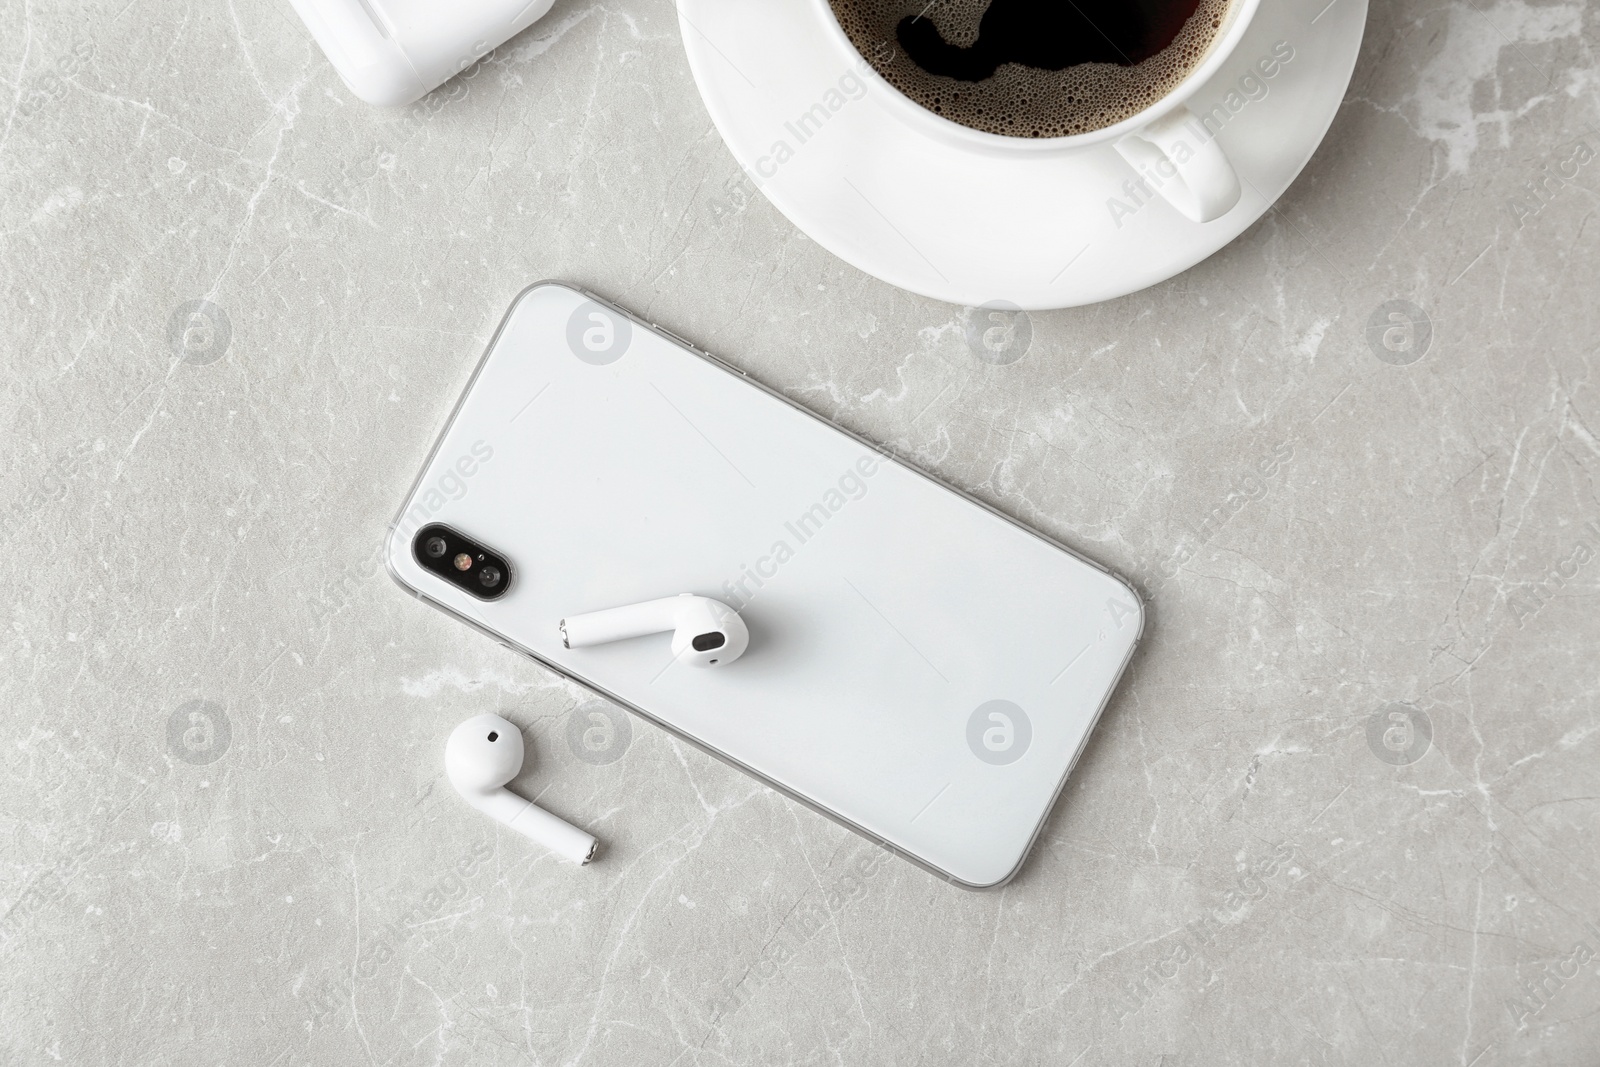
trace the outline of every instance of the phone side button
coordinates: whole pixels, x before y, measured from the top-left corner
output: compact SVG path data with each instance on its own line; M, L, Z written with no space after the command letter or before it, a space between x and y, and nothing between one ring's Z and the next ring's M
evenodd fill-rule
M691 351L697 352L701 351L696 346L670 329L653 322L649 325L655 330L665 335Z
M706 351L704 355L726 369L743 377L748 377L747 373L741 369Z
M669 337L690 351L707 358L728 370L747 377L746 372L709 352L699 348L671 330L656 323L651 323L652 328Z

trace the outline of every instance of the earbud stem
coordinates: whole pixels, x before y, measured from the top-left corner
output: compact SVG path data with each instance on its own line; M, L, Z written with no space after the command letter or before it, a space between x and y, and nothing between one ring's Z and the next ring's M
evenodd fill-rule
M563 858L582 865L589 862L597 848L597 839L521 797L505 789L498 789L471 798L473 805L511 829L542 845Z
M587 864L594 856L598 846L596 838L531 803L527 803L525 811L509 824L512 829L543 845L563 858L581 865Z
M676 628L678 613L684 608L684 601L678 597L668 597L655 600L572 616L562 620L561 627L566 647L579 648L669 631Z

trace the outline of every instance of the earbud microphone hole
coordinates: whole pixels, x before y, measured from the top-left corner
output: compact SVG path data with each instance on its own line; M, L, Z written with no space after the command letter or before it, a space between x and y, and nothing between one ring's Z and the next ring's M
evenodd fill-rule
M736 611L716 599L685 593L675 596L566 617L558 624L564 647L576 649L665 632L672 634L671 646L674 660L697 668L733 662L746 650L749 631Z
M522 736L516 725L498 715L486 714L467 719L453 730L445 746L445 771L450 783L467 802L506 827L550 849L562 857L579 864L587 863L596 850L596 838L546 811L506 787L523 771L525 750Z

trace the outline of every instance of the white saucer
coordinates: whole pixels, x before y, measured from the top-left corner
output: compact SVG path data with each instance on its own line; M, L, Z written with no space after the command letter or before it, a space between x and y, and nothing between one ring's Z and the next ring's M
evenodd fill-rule
M1158 197L1141 206L1123 188L1138 173L1107 143L1069 154L987 156L959 149L900 123L878 101L893 89L875 77L859 79L867 91L853 100L839 87L853 88L806 0L679 0L680 21L690 66L713 121L750 179L792 223L842 259L892 285L968 307L1000 301L1031 310L1076 306L1126 295L1175 276L1224 246L1255 222L1290 185L1323 139L1343 98L1359 51L1368 0L1265 0L1234 54L1189 104L1197 112L1242 101L1217 134L1245 185L1241 202L1221 220L1191 223ZM1289 42L1295 54L1251 99L1237 89L1280 40ZM802 141L796 121L820 104L828 114ZM1113 196L1133 211L1112 215Z

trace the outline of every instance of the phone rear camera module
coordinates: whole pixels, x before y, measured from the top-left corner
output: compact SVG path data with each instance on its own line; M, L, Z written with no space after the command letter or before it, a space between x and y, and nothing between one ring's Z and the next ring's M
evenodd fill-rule
M420 566L440 579L481 600L495 600L505 595L513 583L513 574L508 559L477 541L441 524L432 524L418 532L413 539L413 556Z

